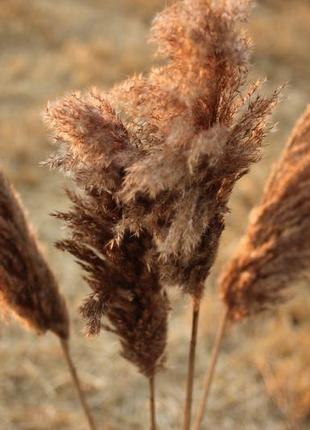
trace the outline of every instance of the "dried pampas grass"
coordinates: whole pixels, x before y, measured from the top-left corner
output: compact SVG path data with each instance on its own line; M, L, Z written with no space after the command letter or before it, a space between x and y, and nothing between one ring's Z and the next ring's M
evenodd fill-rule
M156 17L151 30L151 41L157 44L159 55L165 58L166 62L162 67L152 69L148 75L131 78L121 85L116 85L110 95L110 99L124 121L130 133L135 135L140 154L126 168L123 185L117 196L125 208L126 216L122 218L117 229L119 236L128 228L134 235L146 230L152 234L155 241L161 279L165 284L178 286L185 293L191 296L193 304L192 325L183 430L190 429L194 368L200 305L206 280L215 260L221 234L225 226L225 216L228 211L228 201L235 184L261 156L262 141L269 127L268 121L278 98L278 91L267 97L260 95L260 83L247 83L251 43L246 34L240 27L247 19L250 3L246 1L221 2L187 0L175 2Z
M44 333L49 330L53 332L62 339L67 340L69 336L69 318L64 300L60 293L55 279L46 262L34 233L29 226L20 200L15 191L0 170L0 302L2 310L11 312L37 333Z
M40 334L51 331L58 336L74 383L78 391L80 401L87 418L90 429L95 430L95 425L83 393L78 376L69 351L69 317L64 299L60 293L54 276L45 260L35 235L27 220L22 204L16 192L0 170L0 309L5 313L10 312L31 329Z
M83 308L83 313L90 322L90 333L99 331L101 317L106 317L111 329L120 337L124 354L146 375L152 374L161 360L166 337L167 302L161 285L176 285L193 299L193 317L183 430L189 430L190 424L194 368L200 301L203 295L205 282L215 259L221 234L224 228L229 198L235 184L261 156L262 141L269 127L268 120L278 98L278 91L269 96L261 96L259 83L247 83L251 44L246 34L239 26L246 21L250 5L248 1L183 0L175 2L156 17L152 26L150 40L158 45L158 54L166 59L162 67L155 67L146 76L134 76L105 94L93 90L83 95L76 93L48 106L45 119L54 134L58 152L47 161L50 166L58 168L71 175L82 192L78 197L71 197L75 206L72 212L61 215L72 231L72 238L59 246L75 255L90 276L86 277L94 293ZM139 321L143 335L138 335L134 321ZM145 354L143 343L153 352ZM146 341L148 332L153 342ZM159 338L152 336L156 327L156 333Z
M82 314L87 321L87 333L91 335L98 334L102 328L114 333L120 340L122 356L134 364L150 382L151 428L155 429L156 425L155 419L154 382L155 374L164 365L167 336L167 323L169 307L168 299L160 281L158 267L153 256L154 250L153 239L150 233L144 231L134 234L128 229L122 232L121 239L118 235L118 227L127 212L116 197L123 181L126 169L139 152L130 134L114 111L104 95L92 92L85 96L74 94L49 106L45 116L47 124L53 131L57 142L62 141L61 153L56 153L47 163L52 167L57 167L69 173L79 189L77 193L68 192L73 207L66 213L56 213L57 217L65 222L71 234L68 238L58 243L58 248L71 253L85 271L85 277L92 291L81 308Z
M247 316L261 312L284 300L287 296L288 288L300 280L309 279L310 242L310 105L295 127L281 158L275 167L267 184L260 205L252 213L250 223L245 238L236 254L225 270L220 280L221 295L229 310L229 317L233 320L238 320Z
M303 116L297 123L280 160L275 166L266 185L261 202L257 208L253 211L247 231L236 254L228 264L219 280L221 296L225 304L225 310L218 331L208 371L205 380L203 397L194 427L195 430L200 428L204 413L222 338L228 321L236 322L250 315L255 315L272 307L286 300L289 296L288 292L290 287L300 281L309 279L310 243L310 108L309 105Z

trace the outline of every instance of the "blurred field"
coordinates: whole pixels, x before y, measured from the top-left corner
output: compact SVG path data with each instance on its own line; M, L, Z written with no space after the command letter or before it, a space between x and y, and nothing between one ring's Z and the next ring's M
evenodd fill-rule
M85 339L82 334L83 324L77 310L88 290L81 280L79 272L71 258L58 253L52 243L63 234L60 224L48 216L51 211L65 207L67 203L62 190L63 178L38 166L39 161L44 160L51 149L40 116L48 100L61 96L71 89L86 88L93 85L105 88L135 72L147 70L151 61L151 49L146 43L147 30L152 16L165 5L166 0L2 0L0 10L0 150L1 164L22 195L70 306L72 319L73 353L101 430L146 430L148 413L146 398L147 388L141 376L117 354L118 346L114 338L106 334L94 339ZM230 331L225 342L211 399L208 430L259 430L310 429L310 315L309 286L296 286L294 300L284 308L255 322L251 321ZM249 25L255 44L255 75L267 76L267 88L273 88L284 81L289 83L284 100L277 112L278 132L268 137L264 160L238 186L231 205L232 210L217 263L209 282L201 324L199 354L197 368L197 386L199 395L199 377L205 369L220 307L216 295L216 275L233 250L246 225L249 210L258 200L270 166L281 150L291 127L310 99L310 0L260 0ZM15 322L0 325L0 430L86 430L84 419L77 407L77 401L56 340L52 335L39 338L23 331ZM159 423L161 429L179 429L180 425L190 320L189 304L174 292L173 300L174 310L170 325L168 370L159 379L158 395Z

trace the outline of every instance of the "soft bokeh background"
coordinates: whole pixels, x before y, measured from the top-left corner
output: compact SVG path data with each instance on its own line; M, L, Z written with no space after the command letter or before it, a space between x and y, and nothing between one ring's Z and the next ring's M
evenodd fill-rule
M147 30L153 15L165 5L165 0L0 0L0 154L1 165L21 194L69 304L72 318L72 348L91 405L101 430L139 430L148 428L147 387L142 377L118 355L118 345L116 339L104 333L97 339L85 339L82 333L83 325L77 309L87 293L87 288L81 280L79 271L69 256L64 256L53 248L53 242L63 234L59 223L48 216L51 211L65 207L67 203L62 189L64 184L62 176L38 166L51 150L40 114L47 102L71 90L97 86L105 88L135 72L147 70L151 62L151 49L146 43ZM249 321L231 330L226 337L210 402L208 429L235 430L259 430L310 429L310 317L309 286L294 286L294 299L284 308L256 321ZM222 265L232 253L247 223L249 211L258 200L271 165L281 151L292 125L310 100L310 0L260 0L250 21L250 30L255 44L254 63L255 74L268 77L267 88L273 88L284 82L289 82L285 99L277 111L278 131L268 137L264 160L238 185L231 204L232 209L216 266L209 281L201 323L197 370L197 396L200 392L201 378L207 362L220 308L216 293L216 277ZM0 324L0 430L83 430L87 428L76 399L56 338L50 334L40 338L24 331L14 321ZM190 305L173 292L173 311L170 325L168 370L159 377L158 388L159 427L166 430L180 428L186 360L190 327Z

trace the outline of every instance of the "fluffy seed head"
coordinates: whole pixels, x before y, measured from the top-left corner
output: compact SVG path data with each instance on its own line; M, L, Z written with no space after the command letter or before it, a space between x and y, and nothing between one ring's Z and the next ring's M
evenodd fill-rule
M122 219L118 229L119 234L129 226L132 232L137 233L144 229L150 232L155 240L159 257L161 277L165 283L178 285L186 292L199 298L202 294L204 282L214 261L228 206L228 201L235 182L248 171L249 167L260 159L262 142L268 128L268 119L278 98L278 91L266 98L258 93L260 83L246 84L249 65L250 42L240 27L247 17L249 1L232 1L186 0L175 2L156 17L151 32L151 40L158 45L158 52L166 58L166 64L152 70L147 77L135 77L114 88L110 96L116 109L124 119L126 126L138 135L142 150L139 157L127 167L123 185L117 196L126 209L126 217Z
M123 230L121 237L117 233L118 225L126 215L116 196L124 177L125 170L134 158L138 159L140 152L137 137L127 130L104 96L91 93L80 97L73 96L64 98L48 109L46 119L55 136L57 143L61 140L61 144L65 151L65 158L58 153L51 158L50 166L66 170L74 180L78 188L78 193L68 193L73 206L68 212L55 214L69 227L69 238L58 243L59 248L74 255L86 273L85 277L92 291L80 310L87 321L87 334L98 334L103 327L119 336L123 356L137 366L141 373L148 377L152 376L163 364L167 333L168 299L159 281L157 264L150 264L152 249L152 236L146 232L135 236L128 228Z
M63 297L60 295L56 281L43 256L35 236L28 223L21 203L16 193L0 170L0 307L4 311L10 311L32 329L39 333L44 333L49 329L64 340L69 337L69 320L65 303Z
M274 168L268 181L260 204L253 212L248 229L239 249L224 271L220 281L222 297L229 309L231 318L235 320L260 312L286 299L288 288L300 280L309 279L310 255L310 127L310 105L293 131L281 158Z

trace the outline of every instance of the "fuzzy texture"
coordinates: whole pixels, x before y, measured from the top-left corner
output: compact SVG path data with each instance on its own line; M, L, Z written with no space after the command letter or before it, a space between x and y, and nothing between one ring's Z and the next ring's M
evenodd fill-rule
M115 197L115 191L120 189L124 174L124 166L129 165L137 150L122 122L117 116L104 96L92 92L83 97L76 93L60 101L50 105L46 113L47 124L53 129L57 143L62 139L61 153L56 154L47 162L53 167L59 167L70 174L78 187L78 193L67 192L73 205L67 213L57 213L56 216L66 222L71 237L58 243L59 248L74 255L86 273L85 278L93 291L80 309L87 320L88 334L98 334L102 327L116 334L120 340L123 356L137 366L141 373L149 378L163 365L167 333L168 299L159 281L157 264L149 265L152 249L152 238L146 231L134 236L129 230L124 232L121 241L116 241L115 229L125 214Z
M249 5L248 1L231 1L186 0L175 2L156 17L151 32L151 40L158 45L158 53L167 59L165 66L153 69L146 77L136 76L115 87L108 96L124 120L126 126L136 137L139 155L127 168L123 186L118 197L127 210L117 229L120 238L129 227L134 234L145 229L153 235L159 256L161 277L164 283L175 285L199 299L202 294L205 280L214 261L222 231L229 198L235 182L248 171L250 165L261 159L261 147L268 125L268 119L278 98L277 91L268 98L258 94L260 83L246 84L249 65L250 43L245 33L240 30L240 22L246 21Z
M43 256L35 236L28 223L21 203L16 193L0 170L0 306L4 312L10 311L32 329L39 333L45 333L48 329L63 339L69 338L69 318L63 297L60 295L56 281Z
M253 211L248 229L239 249L224 271L220 280L221 292L223 299L228 307L231 320L237 320L249 315L258 313L286 299L288 287L301 280L309 279L310 243L310 105L294 129L281 158L274 168L265 188L260 205Z

